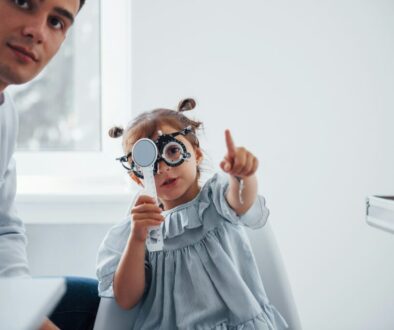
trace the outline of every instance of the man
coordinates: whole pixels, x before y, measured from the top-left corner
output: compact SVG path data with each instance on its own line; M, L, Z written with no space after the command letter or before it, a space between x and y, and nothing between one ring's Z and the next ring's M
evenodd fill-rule
M16 190L16 171L13 156L16 141L18 124L17 116L12 101L5 90L9 85L25 83L34 78L48 63L59 49L74 21L75 17L86 0L0 0L0 277L30 277L26 253L26 238L23 223L17 216L14 206L14 201ZM67 307L76 308L70 292L76 287L80 294L85 288L93 296L92 283L83 281L82 288L75 279L68 279L68 291L65 298ZM41 329L59 329L47 319ZM78 302L83 301L87 297L79 297ZM93 309L97 307L98 299L94 303Z

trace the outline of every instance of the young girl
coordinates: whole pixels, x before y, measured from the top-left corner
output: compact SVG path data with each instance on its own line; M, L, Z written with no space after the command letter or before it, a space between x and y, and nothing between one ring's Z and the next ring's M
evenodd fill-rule
M126 130L115 128L110 131L110 136L117 137L123 134L123 147L125 154L120 160L137 183L143 185L143 176L131 159L131 151L134 143L141 138L151 138L158 146L159 156L154 168L156 188L160 206L156 204L153 198L143 195L138 195L126 220L112 228L106 236L99 250L97 271L100 296L114 297L119 305L133 313L131 329L282 329L287 328L286 321L270 303L266 295L244 227L259 228L265 224L269 213L263 197L257 195L257 181L255 173L258 166L258 159L244 148L235 146L229 131L224 132L228 152L219 166L227 174L216 174L201 187L199 186L200 166L203 156L196 133L202 123L190 119L181 112L195 108L194 99L187 99L179 103L178 110L159 109L139 115ZM146 244L148 228L160 225L164 242L162 251L149 251Z

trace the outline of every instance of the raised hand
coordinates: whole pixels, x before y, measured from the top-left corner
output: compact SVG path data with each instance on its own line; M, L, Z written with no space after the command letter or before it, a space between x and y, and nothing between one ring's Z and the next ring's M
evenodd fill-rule
M236 147L232 138L230 131L227 129L225 132L225 138L227 149L227 153L224 158L220 165L223 171L233 176L241 178L249 177L255 173L258 167L258 159L250 152L243 147Z
M145 195L140 195L131 211L131 218L133 223L132 232L133 239L145 242L147 235L149 227L158 226L165 220L161 213L162 212L161 208L157 205L155 201L152 197Z

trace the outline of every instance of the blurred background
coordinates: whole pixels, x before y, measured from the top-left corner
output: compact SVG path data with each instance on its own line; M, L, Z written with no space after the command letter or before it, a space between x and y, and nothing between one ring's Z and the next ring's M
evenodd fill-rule
M98 246L109 227L123 219L130 199L136 190L114 159L122 154L121 141L109 139L106 131L115 124L126 125L129 120L141 112L160 107L175 108L180 99L194 96L199 106L189 115L204 122L201 144L206 153L208 174L219 169L218 165L225 153L224 129L230 128L236 143L254 152L260 160L259 177L260 193L266 197L271 212L270 221L280 248L304 329L311 330L385 330L394 329L394 257L394 236L369 226L365 223L365 198L373 194L394 194L394 97L394 2L385 0L281 1L168 0L164 2L118 0L116 4L91 0L87 3L61 52L47 69L32 84L34 88L19 86L12 91L20 114L18 165L18 204L20 215L27 224L31 267L34 275L71 275L95 276L95 256Z

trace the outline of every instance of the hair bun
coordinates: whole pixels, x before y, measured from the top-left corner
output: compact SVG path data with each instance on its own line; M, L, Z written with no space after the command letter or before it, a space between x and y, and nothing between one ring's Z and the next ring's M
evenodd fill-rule
M196 101L192 98L187 98L182 100L181 100L178 105L177 109L179 112L188 111L189 111L195 108L196 104Z
M115 126L111 128L108 133L110 137L115 138L117 138L123 135L124 129L121 127Z

